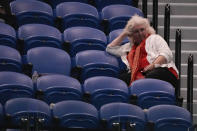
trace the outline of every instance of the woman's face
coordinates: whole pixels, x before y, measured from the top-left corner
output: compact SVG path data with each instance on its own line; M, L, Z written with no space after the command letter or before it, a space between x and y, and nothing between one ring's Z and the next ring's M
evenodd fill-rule
M146 29L144 25L135 25L137 26L133 27L133 31L132 32L134 44L138 44L137 45L141 43L147 36L148 35Z

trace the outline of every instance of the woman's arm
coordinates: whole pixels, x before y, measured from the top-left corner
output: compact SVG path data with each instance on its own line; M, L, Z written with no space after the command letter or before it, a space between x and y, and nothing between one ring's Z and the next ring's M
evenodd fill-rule
M122 42L125 38L126 36L127 38L128 34L126 31L123 31L120 35L113 40L109 45L108 43L108 47L120 46Z

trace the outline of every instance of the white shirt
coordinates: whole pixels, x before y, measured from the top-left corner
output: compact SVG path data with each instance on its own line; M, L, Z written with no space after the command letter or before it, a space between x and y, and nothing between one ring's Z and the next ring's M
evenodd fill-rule
M166 64L163 64L158 67L166 67L170 68L171 66L178 74L178 71L173 61L173 56L172 52L169 47L165 40L159 35L155 34L152 34L146 39L145 44L145 49L147 53L147 60L149 63L153 63L154 60L160 55L164 56L166 58L167 62ZM119 46L115 46L111 47L107 46L106 51L109 53L118 57L121 57L122 61L126 64L127 68L130 70L129 64L127 58L127 53L130 52L132 45L131 43L126 43L126 44Z

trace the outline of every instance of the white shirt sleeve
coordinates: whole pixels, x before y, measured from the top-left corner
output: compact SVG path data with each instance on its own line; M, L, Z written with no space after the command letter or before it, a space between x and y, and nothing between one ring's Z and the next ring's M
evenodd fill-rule
M126 53L129 52L131 48L131 47L130 43L126 43L126 44L119 46L115 46L111 47L107 46L106 51L107 52L118 57L124 56L128 54Z

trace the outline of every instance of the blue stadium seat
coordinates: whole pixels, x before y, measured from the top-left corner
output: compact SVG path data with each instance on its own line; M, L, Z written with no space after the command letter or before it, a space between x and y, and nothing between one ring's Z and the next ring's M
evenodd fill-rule
M100 11L106 6L107 6L115 4L119 4L132 5L132 1L134 0L94 0L95 2L96 8Z
M11 72L3 71L1 72L0 73L0 103L4 104L7 100L14 98L22 97L26 97L33 98L35 93L32 80L27 76L23 74L15 72Z
M173 86L169 83L165 81L156 79L146 78L147 79L142 79L134 81L130 87L130 93L133 98L137 97L137 105L141 107L142 108L146 108L146 109L152 106L160 104L169 104L173 105L176 104L175 90ZM133 99L134 101L136 100L134 99Z
M79 26L77 27L73 27L69 28L64 31L64 42L68 45L70 46L70 52L71 56L75 56L75 54L81 51L86 50L105 50L107 42L107 39L105 33L97 29L89 27L85 27Z
M55 9L58 4L65 2L75 2L88 3L88 0L49 0L48 3Z
M115 102L128 102L129 95L129 91L127 86L126 83L121 80L120 79L106 76L95 76L97 77L92 77L85 80L83 85L85 96L87 96L88 100L89 101L98 109L103 105L108 103Z
M110 43L123 32L123 29L117 29L112 31L111 31L108 36L108 43ZM128 43L129 41L127 37L122 41L122 44Z
M15 0L10 3L11 14L15 16L17 20L17 24L20 26L24 24L33 23L39 23L51 25L54 25L54 21L55 17L53 15L53 11L51 6L46 3L40 1L34 0L28 0L28 3L27 0Z
M78 74L75 76L79 76L80 81L82 82L86 79L90 77L97 76L107 76L118 77L119 73L119 65L118 61L116 57L108 54L107 52L98 50L85 50L87 51L82 51L76 54L76 55L73 59L73 69L76 69Z
M52 109L53 113L53 117L57 119L59 122L60 123L56 123L58 127L74 128L85 128L87 129L98 128L99 124L98 112L96 108L92 105L81 101L67 100L69 101L64 101L56 103L53 107Z
M22 128L27 127L28 129L33 127L34 129L35 127L39 129L40 128L49 127L51 124L51 113L49 105L42 101L36 99L28 98L14 98L16 99L12 99L6 102L4 108L5 106L5 116L7 117L8 121L11 126L16 126Z
M36 86L38 93L39 91L40 96L43 100L49 104L52 103L56 103L65 100L81 100L82 98L82 92L81 85L78 80L75 79L71 77L63 75L57 74L55 75L50 75L42 76L37 79Z
M57 74L70 75L71 64L71 60L69 55L63 50L51 47L35 47L37 48L33 48L29 50L28 50L26 58L27 63L32 63L33 67L33 70L31 71L35 72L36 71L39 75L52 74Z
M180 107L173 105L158 105L156 106L150 107L146 113L147 115L147 119L149 123L148 126L153 131L189 131L188 129L192 127L192 118L191 113L182 107Z
M69 27L78 26L86 26L95 28L99 28L100 21L98 12L96 8L94 6L87 4L79 2L64 2L62 3L57 5L56 8L56 15L62 22L62 26L61 26L63 30Z
M8 71L21 72L22 70L22 61L20 53L15 49L7 46L0 45L0 71Z
M42 24L26 24L24 25L19 27L18 32L18 39L21 40L21 44L23 43L24 45L24 49L25 53L30 49L36 47L48 46L49 47L62 48L62 33L56 28L48 25Z
M8 46L14 48L16 48L16 32L14 28L7 24L3 23L0 22L0 45L3 45Z
M110 103L102 106L100 110L99 111L100 119L102 120L102 124L104 128L112 129L114 128L119 130L123 129L139 131L145 131L146 122L145 112L139 107L138 106L126 103L113 102L115 103Z
M105 21L106 21L105 27L103 28L107 28L108 32L112 32L111 31L116 29L120 29L124 28L127 22L132 16L136 14L140 16L143 16L143 14L141 10L137 8L127 5L120 5L116 4L118 5L110 5L103 8L101 12L101 19Z

